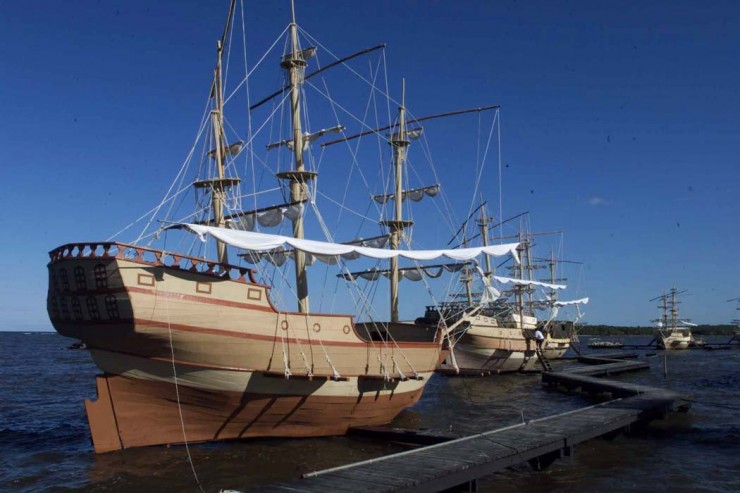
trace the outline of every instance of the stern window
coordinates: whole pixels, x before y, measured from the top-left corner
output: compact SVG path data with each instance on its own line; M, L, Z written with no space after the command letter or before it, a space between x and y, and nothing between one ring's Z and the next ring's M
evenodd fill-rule
M87 298L87 307L89 315L92 320L100 320L100 315L96 298L92 296Z
M60 297L59 302L61 313L63 319L68 320L70 319L70 315L67 303L65 297Z
M80 291L85 291L87 288L86 283L86 279L84 270L80 265L74 269L74 274L76 285L76 289Z
M62 287L62 290L66 291L70 291L70 287L69 280L67 270L63 268L59 270L59 275Z
M116 319L120 318L119 312L117 304L117 299L112 295L108 295L105 299L105 305L108 317L108 318L112 319Z
M73 314L75 320L82 320L83 316L81 308L81 304L78 298L74 297L71 301Z
M99 289L104 289L108 287L107 271L105 265L101 264L97 264L94 269L94 273L96 288Z

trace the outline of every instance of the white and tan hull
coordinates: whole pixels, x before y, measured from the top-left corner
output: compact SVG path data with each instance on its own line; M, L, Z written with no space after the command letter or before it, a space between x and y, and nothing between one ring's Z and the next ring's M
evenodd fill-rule
M679 350L688 349L690 345L692 339L691 335L671 334L666 335L659 335L657 339L658 339L658 347L663 349L672 350Z
M442 358L441 337L431 341L383 342L360 336L351 316L278 312L269 304L268 289L242 276L236 279L179 267L163 265L161 257L152 262L144 259L141 248L138 256L77 254L59 249L52 253L48 306L52 322L59 333L84 341L104 375L98 377L98 400L86 404L96 452L146 445L265 436L313 436L343 434L348 426L373 425L390 422L397 413L417 401L427 381Z
M570 339L555 339L547 338L543 343L543 355L546 359L551 360L561 359L570 347Z
M439 368L446 372L457 371L455 364L461 373L506 373L535 370L537 366L537 360L532 341L528 343L520 328L500 327L495 320L487 317L477 317L473 324L453 347L454 363L450 354Z
M306 437L344 434L350 426L380 425L390 422L398 413L418 400L431 373L422 374L423 380L390 381L352 377L339 381L322 378L286 378L274 375L248 371L204 369L175 364L176 385L172 365L93 351L94 361L106 368L106 376L97 376L98 400L85 402L93 441L98 453L126 448L167 443L197 442L255 437Z

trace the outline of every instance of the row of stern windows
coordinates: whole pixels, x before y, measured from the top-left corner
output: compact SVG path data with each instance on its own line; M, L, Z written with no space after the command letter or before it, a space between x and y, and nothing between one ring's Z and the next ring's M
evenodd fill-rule
M84 306L87 317L83 312L83 304L79 297L73 297L69 300L65 297L61 297L57 300L54 296L49 298L49 309L51 318L67 320L101 320L101 308L95 296L89 296L84 301ZM116 297L112 295L107 295L104 300L104 309L108 319L114 320L120 318L120 314Z
M71 291L71 281L74 281L74 291L88 291L88 285L86 273L82 266L76 266L72 272L72 279L70 279L70 274L66 268L54 269L50 269L51 280L54 291ZM108 275L105 265L101 264L97 264L93 269L94 277L95 289L108 289Z

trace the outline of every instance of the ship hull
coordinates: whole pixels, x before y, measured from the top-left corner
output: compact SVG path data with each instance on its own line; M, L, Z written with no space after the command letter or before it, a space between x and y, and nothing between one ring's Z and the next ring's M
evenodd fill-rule
M657 345L659 349L674 350L681 350L688 349L691 343L692 338L691 335L670 334L668 335L659 335L657 339Z
M356 380L348 382L315 381L296 385L295 381L270 378L271 392L253 392L247 389L241 392L191 387L170 382L138 379L115 375L97 376L98 399L85 402L92 440L96 452L101 453L142 446L230 440L257 437L313 437L345 434L349 427L387 424L405 408L415 403L423 392L423 383L373 381L365 383L364 391L355 390L364 384ZM283 382L290 390L280 387Z
M570 346L570 339L553 339L547 338L543 345L543 355L546 359L551 360L561 359L567 351Z
M526 339L521 329L509 327L501 327L494 318L480 316L475 319L472 324L454 345L454 363L451 356L446 359L440 369L445 372L459 371L463 373L507 373L536 370L537 360L532 342Z
M470 347L459 343L455 348L455 360L461 372L466 373L477 372L508 373L530 371L535 370L537 362L534 351L515 351ZM446 373L455 369L449 358L439 368Z
M543 355L546 359L551 360L561 359L570 347L575 335L575 328L573 322L567 321L554 321L546 324L546 337L543 346Z
M81 340L89 348L96 366L104 373L98 377L98 400L86 404L95 451L102 452L137 446L269 436L295 437L343 434L347 427L386 424L403 409L415 403L443 356L442 335L434 330L411 331L425 338L399 337L400 341L375 341L347 315L277 312L269 301L268 287L255 283L248 271L179 255L168 261L164 252L116 244L63 246L51 253L49 293L47 303L51 320L58 333Z

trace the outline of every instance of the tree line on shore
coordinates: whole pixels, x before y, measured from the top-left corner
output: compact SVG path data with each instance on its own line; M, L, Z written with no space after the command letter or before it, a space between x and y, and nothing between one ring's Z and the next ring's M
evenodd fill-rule
M578 333L582 335L593 335L597 336L610 335L654 335L656 330L656 326L623 326L601 325L585 325L579 328ZM699 325L695 327L691 327L691 330L694 335L726 335L731 336L740 330L738 326L727 324L721 325Z

